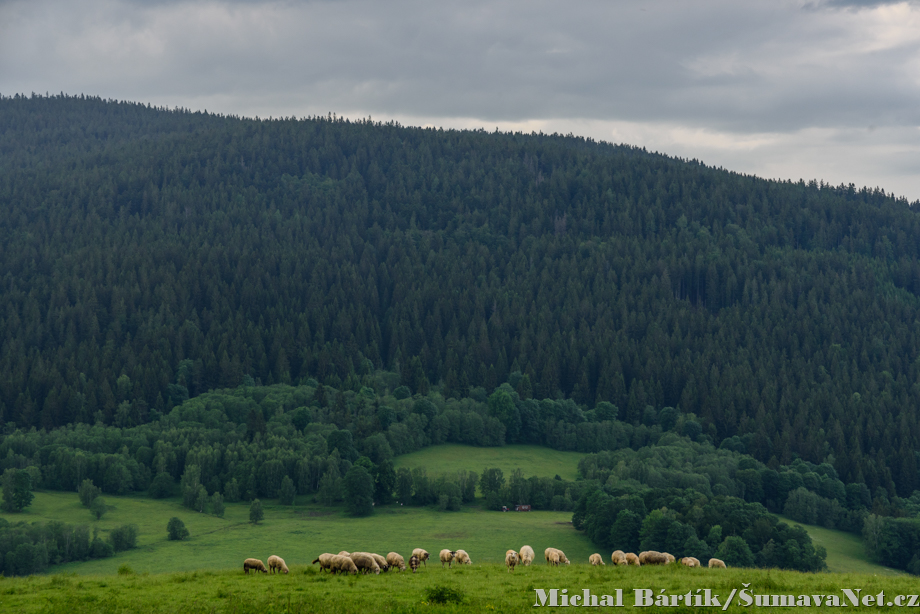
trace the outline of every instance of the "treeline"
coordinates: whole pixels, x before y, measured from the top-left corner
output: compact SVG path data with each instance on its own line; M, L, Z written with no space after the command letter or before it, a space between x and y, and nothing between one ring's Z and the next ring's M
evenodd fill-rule
M789 510L789 503L800 491L811 492L800 486L790 491L803 475L815 476L815 482L820 484L818 474L807 469L827 470L798 464L779 472L760 467L755 459L725 450L717 450L708 444L696 444L669 432L650 447L589 455L580 461L579 472L594 488L586 489L577 504L572 523L600 547L627 551L654 550L670 552L678 557L693 556L705 563L711 556L721 559L732 566L775 567L805 571L818 571L825 568L826 551L814 547L805 529L781 523L761 501L766 501L774 512ZM866 510L861 506L852 516L860 531Z
M51 566L64 563L109 557L116 552L136 547L138 529L136 525L124 525L111 530L106 539L100 538L98 530L92 530L86 525L73 525L61 522L35 523L20 522L12 524L0 517L0 569L6 577L31 575L45 571Z
M881 564L897 569L905 570L914 575L920 575L920 520L915 513L913 518L895 518L870 515L866 520L863 533L864 543L867 553L871 559ZM920 497L912 497L912 502L915 507L915 512L920 504Z
M830 458L841 480L906 498L920 487L917 454L920 443L919 389L920 220L911 205L880 190L761 180L627 147L556 135L447 131L318 118L259 121L89 98L17 96L0 101L0 417L12 430L95 423L131 430L165 415L187 397L247 382L303 384L314 377L332 390L358 392L381 369L394 371L412 395L437 390L445 399L467 397L477 386L490 391L519 371L520 399L561 399L594 411L605 401L620 408L619 421L641 433L647 408L674 407L693 415L713 442L747 434L744 451L774 469L800 458L819 464ZM567 420L564 402L551 401L564 410L542 440L576 448L584 435L602 449L628 432L599 432ZM444 425L479 443L498 434L475 423ZM522 402L520 430L506 423L505 442L533 439ZM123 462L134 488L148 479ZM110 488L128 481L127 473L113 468Z

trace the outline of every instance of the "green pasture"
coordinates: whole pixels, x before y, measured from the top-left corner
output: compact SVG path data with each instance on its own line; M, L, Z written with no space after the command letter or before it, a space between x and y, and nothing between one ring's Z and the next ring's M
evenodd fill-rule
M531 612L537 599L536 589L565 589L568 595L581 594L587 589L596 595L615 595L618 588L623 590L625 610L634 611L634 589L652 589L657 596L662 589L672 596L709 588L723 605L733 589L745 588L755 595L835 595L851 611L876 610L876 606L851 605L842 589L858 590L857 596L876 595L883 590L887 601L899 594L917 594L916 582L912 578L845 574L812 574L771 570L735 569L721 570L691 569L676 565L661 567L592 567L584 563L553 568L541 563L509 573L501 564L476 564L448 570L432 565L416 574L392 572L365 576L334 576L307 565L292 566L290 575L244 575L241 569L151 574L138 574L126 568L119 574L82 576L66 574L0 579L0 611L21 613L42 612L65 612L72 614L104 612L142 612L146 613L207 612L312 614L320 611L338 614L492 612ZM722 611L720 607L688 608L682 603L671 611ZM749 612L753 607L742 607L737 597L728 612ZM754 610L770 612L776 608L753 606ZM432 600L440 595L448 599L445 604ZM643 608L658 612L664 608Z
M901 571L880 565L869 560L865 552L864 545L860 537L851 533L828 529L819 526L803 524L782 516L779 518L791 525L800 525L808 532L816 546L823 546L827 551L827 562L828 570L832 572L888 575L893 576L902 576L907 574Z
M535 445L508 445L500 447L479 447L456 444L443 444L425 448L416 452L399 456L394 459L394 467L425 468L430 476L445 473L453 473L459 470L471 470L480 475L484 469L496 467L501 468L507 480L514 469L522 469L525 477L553 477L558 474L562 479L573 480L577 479L577 467L579 460L585 455L577 452L566 452Z
M50 573L112 574L124 563L140 573L241 568L243 559L250 557L265 559L272 554L281 555L290 565L309 564L319 553L362 550L385 554L392 550L407 557L415 547L425 548L436 558L442 548L467 550L474 563L503 561L505 550L530 544L540 558L547 546L559 547L575 562L585 561L596 549L586 537L571 526L571 512L493 512L467 506L460 512L442 512L426 508L413 508L394 505L377 508L372 516L352 519L339 508L327 508L310 503L293 507L275 505L273 501L264 501L265 519L256 526L248 522L248 504L227 504L224 519L198 513L182 507L177 500L156 500L139 497L104 497L111 510L99 522L94 521L89 511L81 506L75 493L39 492L25 514L0 514L10 522L56 520L98 527L102 533L122 524L135 523L139 528L139 547L109 558L55 566ZM180 517L190 531L190 539L180 542L167 541L166 524L171 516Z

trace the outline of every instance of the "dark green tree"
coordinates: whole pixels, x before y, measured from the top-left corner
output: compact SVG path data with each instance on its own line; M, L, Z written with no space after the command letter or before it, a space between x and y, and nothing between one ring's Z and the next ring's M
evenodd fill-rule
M259 499L254 499L250 505L249 516L249 521L253 524L257 524L264 519L264 512L263 507Z
M374 481L367 469L361 465L355 464L348 470L343 481L346 507L353 516L367 516L373 512Z
M0 480L3 489L2 510L8 512L20 512L31 504L34 497L32 490L32 484L31 477L26 470L7 469Z
M96 520L100 520L108 511L107 505L102 497L96 497L93 501L90 506L90 510L92 514Z
M101 489L100 489L94 485L92 479L84 479L81 483L78 492L78 496L82 505L85 507L89 508L94 500L101 494Z
M169 540L180 541L188 538L190 534L182 520L177 517L172 517L168 522L167 526L168 538Z
M293 481L289 476L285 475L282 480L279 492L279 503L283 505L293 505L295 500L296 493Z

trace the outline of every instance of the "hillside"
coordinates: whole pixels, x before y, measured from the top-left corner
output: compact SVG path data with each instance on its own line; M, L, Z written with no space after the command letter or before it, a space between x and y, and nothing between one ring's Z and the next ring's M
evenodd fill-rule
M333 389L358 391L378 369L393 370L412 394L435 388L449 399L510 382L523 399L569 398L589 412L604 400L629 424L640 425L668 406L699 417L703 435L717 444L738 435L737 447L774 467L801 458L816 464L830 462L843 482L865 483L873 495L908 497L918 486L920 375L920 219L908 203L875 190L768 181L636 149L572 137L433 130L326 118L253 120L80 97L17 97L0 99L0 394L0 419L9 426L51 429L78 421L128 427L153 420L190 396L243 383L304 383L312 377ZM506 443L542 443L534 421L525 415L506 424Z

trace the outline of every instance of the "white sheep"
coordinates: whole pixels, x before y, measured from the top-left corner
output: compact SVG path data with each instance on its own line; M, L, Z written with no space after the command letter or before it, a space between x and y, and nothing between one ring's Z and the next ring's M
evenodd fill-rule
M506 551L505 563L509 570L509 572L512 572L519 561L519 555L514 549Z
M250 570L260 571L264 573L269 573L262 561L258 559L252 558L248 558L244 560L243 568L246 575L248 575Z
M353 561L356 567L364 573L371 572L379 576L381 570L374 557L370 553L364 552L352 552L349 558Z
M448 549L442 549L439 554L439 558L442 565L442 569L446 562L449 569L450 568L454 559L456 552Z
M532 548L528 545L524 545L520 550L520 556L522 561L525 566L530 566L534 559L535 554Z
M635 553L630 552L625 554L626 561L626 565L639 566L641 565L639 558Z
M611 555L611 560L613 564L618 565L628 565L626 554L621 550L615 550Z
M413 549L412 555L418 557L420 563L424 563L427 567L427 561L429 558L429 553L423 549L419 548Z
M331 562L330 567L331 572L334 574L340 571L348 573L358 574L358 569L354 562L351 558L340 555L334 555Z
M316 558L312 563L313 564L320 563L320 570L327 570L331 569L331 565L333 557L338 556L330 553L323 553Z
M711 558L708 563L708 568L727 568L726 564L722 560L715 558Z
M457 550L454 557L455 561L459 564L472 565L469 555L465 551L461 549L462 550Z
M600 554L598 553L594 553L589 556L589 563L594 566L600 565L605 566L605 564Z
M269 569L272 574L277 570L285 574L289 574L289 570L282 558L275 555L271 555L267 560Z
M386 562L390 568L396 568L400 571L404 571L406 567L404 559L401 555L395 552L390 552L386 557Z

